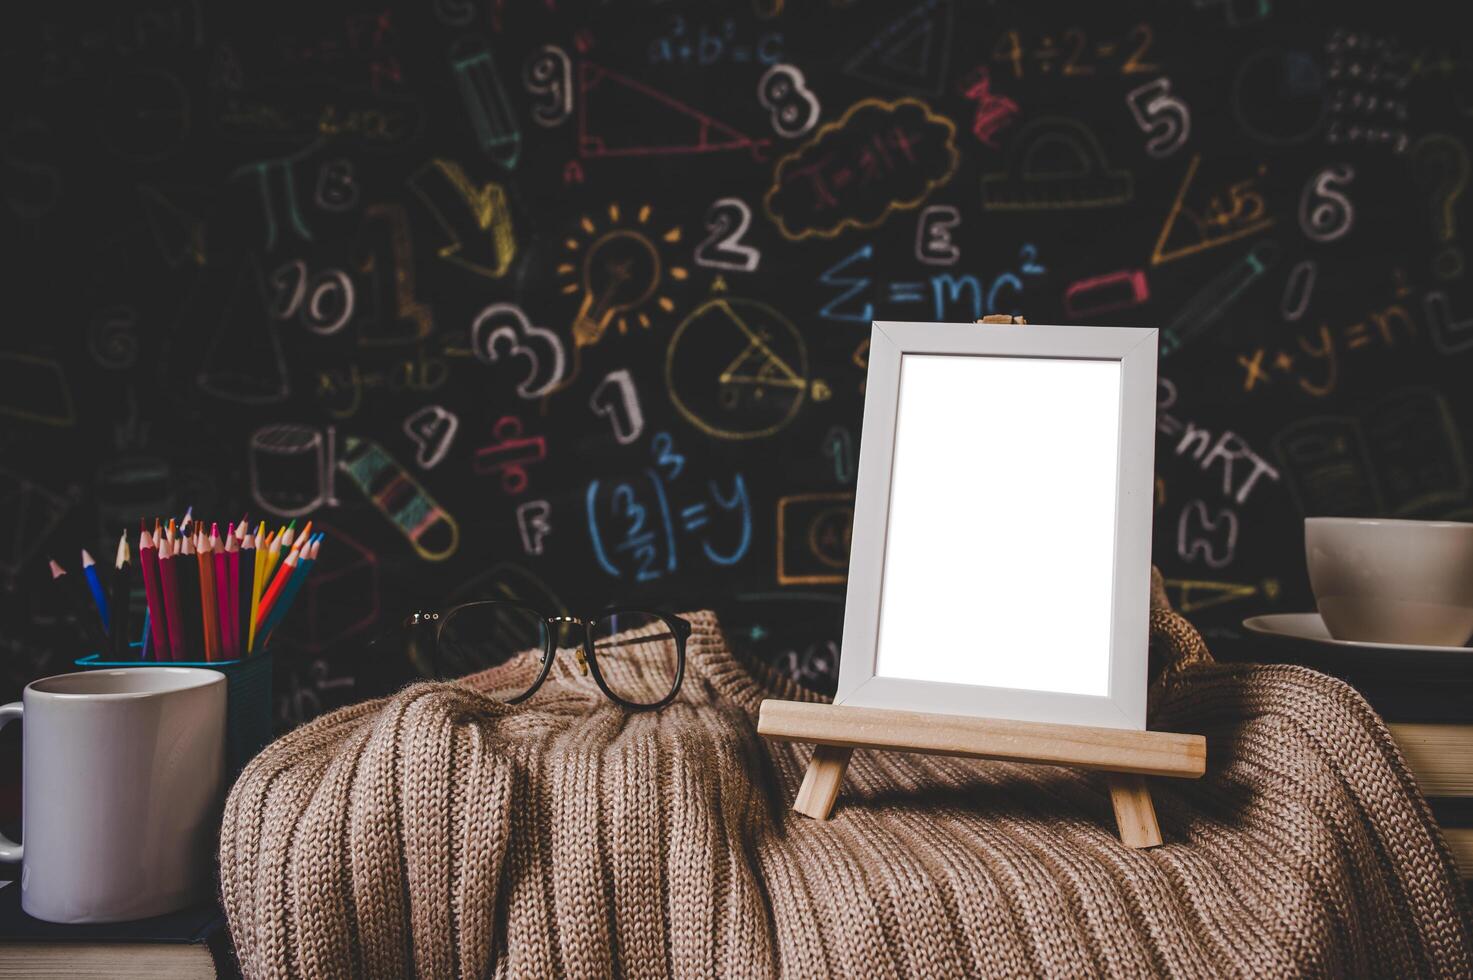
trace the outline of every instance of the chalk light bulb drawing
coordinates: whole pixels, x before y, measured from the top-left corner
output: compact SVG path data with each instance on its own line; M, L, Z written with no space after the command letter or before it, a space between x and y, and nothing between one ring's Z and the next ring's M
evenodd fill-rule
M650 307L669 313L674 312L674 302L661 291L667 277L678 282L690 278L688 269L663 260L660 248L679 243L683 233L678 225L656 235L649 227L653 211L648 203L638 207L632 224L624 224L624 213L618 204L610 204L607 213L609 225L601 229L592 217L582 216L579 226L582 234L568 237L564 244L570 258L558 266L558 273L569 280L562 288L563 294L583 293L573 325L574 345L579 348L596 344L612 322L621 334L627 333L631 318L645 329L651 327Z

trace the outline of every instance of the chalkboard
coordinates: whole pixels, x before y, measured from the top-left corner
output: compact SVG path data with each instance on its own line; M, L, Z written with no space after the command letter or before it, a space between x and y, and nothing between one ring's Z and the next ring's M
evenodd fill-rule
M576 4L551 0L219 5L163 0L102 6L40 5L14 15L0 42L5 88L0 164L7 317L0 343L0 562L4 699L31 677L66 669L81 642L46 588L46 557L101 551L138 517L194 510L217 518L312 519L328 534L323 563L278 649L278 712L283 725L416 677L414 658L395 644L366 647L413 608L505 594L575 613L615 599L719 609L735 643L819 689L834 684L870 320L963 320L1019 312L1038 322L1159 326L1162 336L1154 555L1174 600L1225 648L1247 613L1310 608L1300 532L1305 513L1469 518L1473 508L1466 435L1473 417L1473 297L1466 267L1473 73L1441 16L1254 0L1062 5L864 0ZM1073 590L1066 552L1043 589L1066 616Z

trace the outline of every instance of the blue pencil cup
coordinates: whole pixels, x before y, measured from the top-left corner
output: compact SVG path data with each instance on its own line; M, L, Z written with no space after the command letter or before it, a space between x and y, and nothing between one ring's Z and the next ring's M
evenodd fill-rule
M193 667L219 671L227 677L226 755L228 770L233 778L270 739L272 732L272 654L267 650L245 659L210 662L145 661L135 660L118 661L104 658L103 654L94 653L74 660L75 666L85 670L148 667Z

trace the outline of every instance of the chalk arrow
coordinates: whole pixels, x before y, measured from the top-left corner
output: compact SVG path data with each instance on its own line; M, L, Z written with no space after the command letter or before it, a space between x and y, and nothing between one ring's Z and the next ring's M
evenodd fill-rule
M508 199L504 188L493 181L478 187L455 162L434 159L418 170L410 179L411 188L424 204L450 242L438 249L439 257L477 274L491 278L500 278L507 272L515 256L516 248Z

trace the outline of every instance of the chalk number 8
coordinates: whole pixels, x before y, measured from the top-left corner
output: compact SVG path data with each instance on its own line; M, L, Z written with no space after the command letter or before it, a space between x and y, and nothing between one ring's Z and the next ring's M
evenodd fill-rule
M821 110L819 101L807 87L801 70L789 64L775 64L763 75L758 84L758 96L762 106L771 112L771 120L774 130L783 137L794 138L809 132L817 123Z

